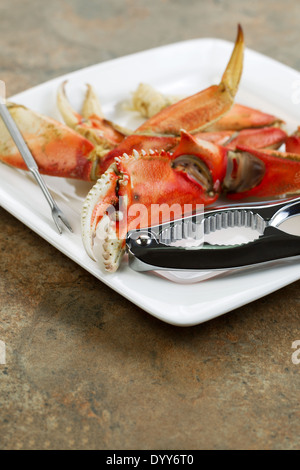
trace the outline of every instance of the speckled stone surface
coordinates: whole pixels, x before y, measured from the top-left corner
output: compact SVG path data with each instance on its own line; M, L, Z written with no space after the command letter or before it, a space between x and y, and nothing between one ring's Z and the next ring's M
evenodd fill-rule
M300 449L300 366L292 363L292 342L300 338L299 318L300 308L299 282L206 324L184 329L170 326L153 318L102 284L0 208L0 338L7 344L7 365L0 365L0 449ZM54 0L50 2L33 0L0 2L0 51L1 79L6 81L9 95L61 74L95 63L148 48L186 39L211 36L232 40L238 21L244 26L247 45L295 68L300 68L299 41L300 4L297 0L243 2L232 0L202 2L174 0L102 0Z

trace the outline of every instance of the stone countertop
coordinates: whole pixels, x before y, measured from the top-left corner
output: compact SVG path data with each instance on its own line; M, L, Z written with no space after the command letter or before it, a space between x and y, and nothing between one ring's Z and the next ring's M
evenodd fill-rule
M13 449L299 449L300 424L300 366L292 363L292 342L300 339L299 320L300 302L299 281L275 293L205 324L184 329L168 325L152 317L101 283L0 208L0 338L7 345L7 364L0 366L0 449ZM205 2L172 0L112 0L108 1L56 0L50 2L14 0L0 3L0 51L1 79L6 82L9 95L70 71L126 54L190 38L215 37L233 40L238 22L242 23L248 46L300 70L299 32L300 3L295 0L242 2L235 0Z

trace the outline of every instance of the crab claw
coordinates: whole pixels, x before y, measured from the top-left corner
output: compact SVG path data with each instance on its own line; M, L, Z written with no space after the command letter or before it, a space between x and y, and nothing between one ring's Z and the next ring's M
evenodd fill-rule
M223 189L227 194L230 199L239 199L251 197L260 197L265 198L294 195L300 193L300 155L270 150L258 150L251 148L240 146L237 150L228 152L228 167L226 176L223 183Z
M220 84L212 86L196 94L186 98L164 109L148 120L137 129L136 133L143 134L151 134L164 135L168 134L175 135L180 135L180 129L184 129L189 132L196 132L204 129L219 119L232 107L241 77L243 64L244 40L242 29L239 24L237 36L233 52L224 73Z
M67 98L65 90L66 81L60 85L57 94L57 104L61 114L66 124L80 134L92 142L94 145L99 146L104 150L112 149L122 142L125 136L131 134L132 132L104 118L102 111L101 106L95 91L91 85L87 85L87 90L82 109L82 115L73 110Z
M82 229L84 245L89 256L95 259L109 271L113 272L117 269L125 249L125 237L128 230L154 225L180 217L188 211L197 209L197 204L205 205L214 202L218 197L221 187L221 180L226 174L226 158L227 150L205 141L199 141L183 131L180 142L174 154L163 151L148 150L149 152L133 150L132 155L125 154L121 157L117 157L114 162L92 189L84 202L82 214Z
M93 160L94 145L86 139L75 132L66 126L52 119L30 110L23 106L10 103L8 103L8 108L13 118L17 124L27 143L38 165L40 172L47 175L88 180L92 179L94 164L98 167L98 160ZM27 170L27 167L4 124L0 119L0 160L5 163L20 169Z
M41 173L46 175L77 179L89 181L96 181L103 172L109 167L113 160L105 157L111 152L101 146L92 142L96 138L90 138L90 131L79 133L62 123L43 115L29 109L24 106L11 103L7 103L8 109L14 120L17 124L33 155ZM1 118L0 120L0 161L23 170L28 170L26 165ZM89 110L93 105L89 103ZM70 125L71 115L69 115L69 123ZM76 128L73 120L73 127Z
M119 264L124 244L124 240L118 236L115 225L117 223L109 217L108 212L111 207L117 207L119 202L118 195L119 173L114 163L100 178L90 191L87 196L83 206L81 218L82 236L84 246L88 255L94 260L102 261L107 271L114 271ZM97 243L97 236L100 241L102 243Z

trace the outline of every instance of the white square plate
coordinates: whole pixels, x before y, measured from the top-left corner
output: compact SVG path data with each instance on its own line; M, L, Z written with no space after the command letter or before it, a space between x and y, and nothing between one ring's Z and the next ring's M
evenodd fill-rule
M300 259L279 262L267 267L256 267L237 273L224 275L198 283L178 284L150 273L144 274L134 272L124 263L119 271L114 274L103 273L86 254L82 244L80 232L80 213L82 203L91 185L87 183L49 177L45 178L59 205L66 214L74 229L74 235L66 232L61 236L56 232L49 209L38 187L29 174L0 164L0 204L12 214L58 249L110 287L149 313L166 322L181 326L198 324L218 316L270 293L300 278ZM135 129L140 123L140 119L133 113L126 112L120 105L141 82L149 83L164 93L176 95L186 95L194 93L219 81L234 45L223 40L209 39L198 39L166 46L103 63L74 72L45 83L14 96L10 100L60 120L56 105L56 92L59 84L64 80L69 80L67 91L74 107L79 109L84 95L86 83L91 83L98 93L106 116L122 125ZM300 73L251 50L246 50L245 64L239 92L236 101L279 116L286 121L288 131L293 131L300 122L300 105L297 101L297 85L300 89Z

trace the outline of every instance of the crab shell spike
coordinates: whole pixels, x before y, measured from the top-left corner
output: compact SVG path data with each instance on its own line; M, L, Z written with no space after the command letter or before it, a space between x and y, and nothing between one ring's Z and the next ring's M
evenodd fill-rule
M227 66L222 77L221 82L219 86L224 88L230 95L233 100L237 92L242 72L243 59L244 51L244 38L243 31L240 24L238 24L238 29L236 41L235 46Z
M93 260L97 261L93 251L94 242L96 234L97 225L105 213L106 210L109 205L117 203L116 192L116 187L118 179L116 166L113 164L101 177L92 188L88 194L84 202L81 215L81 226L83 243L87 253Z
M104 118L102 112L100 104L93 88L89 85L83 106L83 116L75 111L71 106L67 98L65 91L65 80L58 89L57 96L57 105L65 123L98 147L98 151L105 151L107 152L120 144L125 139L123 138L133 132L120 126Z
M94 88L89 84L87 84L87 89L84 101L83 100L82 111L82 115L85 119L89 119L92 115L95 115L99 117L104 118L104 117L99 99Z
M82 115L76 112L72 107L66 95L66 89L67 79L59 87L57 93L57 105L65 123L70 127L74 129L82 122L82 118L87 119L94 115L100 118L104 118L99 99L94 89L91 85L87 84L87 89L84 101L82 107Z
M221 83L210 87L196 94L186 98L164 109L140 126L136 132L137 134L156 135L179 135L182 128L189 132L197 132L206 128L219 119L232 107L239 84L243 66L244 44L244 39L242 29L239 24L235 45L232 54L222 78Z
M66 79L59 87L57 93L57 105L63 119L66 124L73 129L76 129L77 125L81 122L82 116L73 109L69 102L67 98L65 88L67 83Z
M101 266L102 264L105 271L112 273L118 269L125 250L125 244L123 240L119 240L116 231L114 227L115 225L108 215L106 213L99 223L96 230L97 234L97 238L95 242L94 251L96 259ZM98 238L103 241L98 242Z

